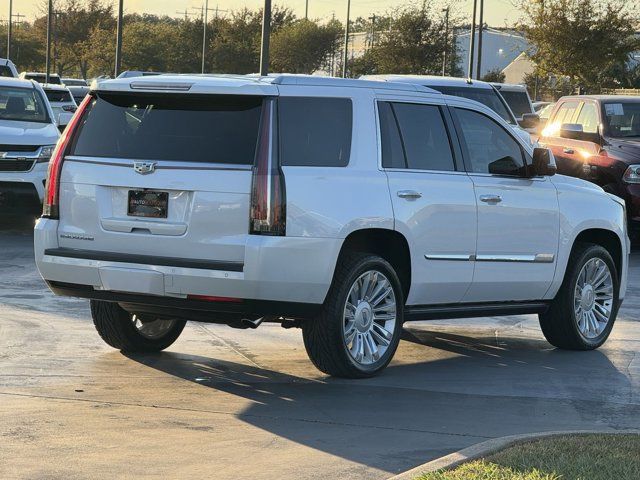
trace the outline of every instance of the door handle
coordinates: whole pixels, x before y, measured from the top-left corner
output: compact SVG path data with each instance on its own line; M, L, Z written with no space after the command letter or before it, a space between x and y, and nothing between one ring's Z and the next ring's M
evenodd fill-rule
M498 203L502 201L502 197L500 195L496 195L490 194L492 195L482 195L479 197L482 202L493 204Z
M563 153L569 154L573 154L575 153L574 149L570 148L563 148Z
M414 199L421 198L422 194L421 193L414 190L402 190L397 192L397 196L401 198L410 199Z

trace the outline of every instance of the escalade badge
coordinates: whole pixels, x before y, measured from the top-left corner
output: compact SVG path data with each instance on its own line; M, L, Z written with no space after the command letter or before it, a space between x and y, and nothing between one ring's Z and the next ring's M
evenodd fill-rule
M156 162L134 162L133 166L135 172L144 175L153 173L155 170Z

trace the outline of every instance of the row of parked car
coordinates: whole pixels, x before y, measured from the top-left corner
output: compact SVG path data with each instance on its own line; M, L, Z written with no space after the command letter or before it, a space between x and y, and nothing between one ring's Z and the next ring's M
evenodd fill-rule
M85 80L61 78L56 74L51 74L46 84L46 74L35 72L23 72L19 74L13 62L7 59L0 59L0 207L10 207L12 211L19 210L34 211L42 204L45 188L45 181L49 160L60 135L73 116L78 104L90 90Z

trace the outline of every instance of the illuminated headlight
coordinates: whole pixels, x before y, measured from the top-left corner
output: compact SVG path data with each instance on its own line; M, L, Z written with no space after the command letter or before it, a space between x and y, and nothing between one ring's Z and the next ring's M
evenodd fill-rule
M634 165L630 165L626 170L623 176L623 181L627 183L636 184L640 184L640 165L636 164Z
M41 147L40 153L37 160L37 163L44 163L49 161L54 150L55 146L56 145L49 145Z

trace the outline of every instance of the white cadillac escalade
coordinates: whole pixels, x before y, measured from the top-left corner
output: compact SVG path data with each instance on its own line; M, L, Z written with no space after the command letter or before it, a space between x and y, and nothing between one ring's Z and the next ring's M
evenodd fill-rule
M39 271L55 294L90 298L94 325L107 344L124 351L164 350L178 338L187 320L256 328L263 320L301 328L310 359L321 371L345 378L378 374L394 356L404 321L509 314L538 314L544 336L556 347L585 351L599 347L609 336L626 289L629 246L623 201L584 181L557 175L552 155L521 140L499 115L479 103L414 84L282 75L265 78L180 76L120 79L98 83L84 100L53 154L42 216L35 230L35 254Z

